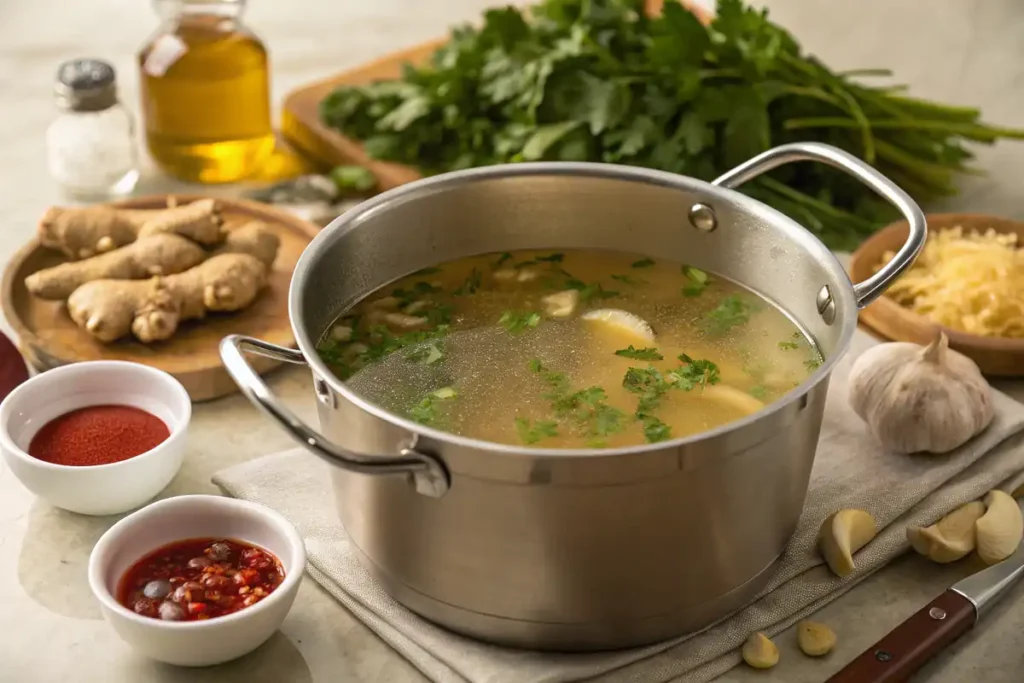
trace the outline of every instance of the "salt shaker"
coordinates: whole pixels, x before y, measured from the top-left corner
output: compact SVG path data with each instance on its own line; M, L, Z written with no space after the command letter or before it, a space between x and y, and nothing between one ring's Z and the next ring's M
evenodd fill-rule
M46 137L50 172L71 198L83 201L100 201L128 194L133 190L139 178L138 161L134 137L134 125L130 112L118 101L115 71L109 63L94 59L76 59L59 65L55 87L55 99L61 113L48 129Z

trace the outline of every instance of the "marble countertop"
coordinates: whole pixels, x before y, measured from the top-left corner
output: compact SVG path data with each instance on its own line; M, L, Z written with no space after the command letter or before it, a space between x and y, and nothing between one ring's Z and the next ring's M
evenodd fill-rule
M184 670L152 663L133 653L102 620L87 587L85 569L91 545L115 519L78 517L36 501L4 467L0 472L0 682L202 683L208 682L293 683L422 681L422 676L307 577L284 627L266 645L242 660L207 670ZM1024 6L1017 0L943 0L926 4L910 0L863 0L852 4L829 0L769 0L773 16L791 29L808 49L838 68L890 67L920 95L983 108L989 120L1024 126ZM0 3L0 102L4 113L0 147L0 264L31 236L42 209L61 200L44 167L43 132L54 114L51 91L56 65L63 59L93 55L111 60L117 68L123 100L138 111L133 54L157 23L148 3L107 0L68 3L55 0ZM450 23L473 19L489 0L337 2L333 0L295 0L289 2L251 1L248 22L271 46L275 101L293 87L391 51L444 33ZM783 662L769 673L739 667L718 680L732 682L762 680L815 683L822 680L957 579L966 569L933 565L906 556L822 610L818 618L832 625L840 635L837 652L817 662L798 655L792 631L778 636ZM185 467L162 496L215 491L209 476L219 468L291 446L286 436L238 395L195 407ZM1019 681L1024 633L1024 587L1015 590L983 623L928 666L915 680L942 683ZM988 177L966 179L963 194L948 203L947 208L1024 217L1024 144L1006 143L980 151L980 164ZM313 398L308 373L295 368L274 373L270 384L302 417L313 418ZM181 190L181 186L148 172L139 191ZM1024 401L1024 384L1004 383L999 386Z

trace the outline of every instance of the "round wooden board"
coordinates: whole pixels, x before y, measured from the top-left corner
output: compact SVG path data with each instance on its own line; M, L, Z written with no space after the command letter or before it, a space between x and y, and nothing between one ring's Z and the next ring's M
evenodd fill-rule
M920 314L915 313L883 295L860 312L860 324L886 339L924 344L930 343L941 329L948 337L950 347L974 360L983 374L999 377L1024 377L1024 339L983 337L940 326ZM850 278L855 282L863 281L872 274L886 252L898 249L906 240L909 228L906 222L900 221L884 228L869 238L852 254L849 266ZM935 232L960 226L966 230L986 230L990 227L997 232L1017 234L1020 245L1024 245L1024 222L981 214L928 214L926 218L929 230Z
M72 362L91 360L123 360L141 363L167 371L182 383L194 401L205 401L235 392L238 388L222 366L218 350L220 339L232 333L247 334L275 344L291 347L295 345L288 314L287 295L292 272L299 256L318 231L316 226L278 209L252 201L217 197L227 227L231 228L253 219L262 220L275 230L282 241L266 288L249 308L235 313L209 315L203 320L185 322L170 340L148 345L128 337L111 344L101 343L76 326L69 316L64 302L45 301L30 295L24 285L25 276L67 260L60 253L41 247L35 239L19 251L5 270L2 283L2 308L6 318L17 334L19 347L31 364L42 371ZM166 207L168 195L156 195L115 202L110 206L138 209L152 209ZM267 372L279 364L264 358L254 358L250 361L259 372ZM173 195L179 205L203 198L199 195Z

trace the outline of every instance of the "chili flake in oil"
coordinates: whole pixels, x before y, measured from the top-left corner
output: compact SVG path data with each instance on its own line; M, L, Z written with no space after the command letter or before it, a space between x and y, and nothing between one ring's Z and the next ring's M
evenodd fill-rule
M172 621L198 621L228 615L259 602L275 590L283 581L284 571L279 560L271 553L259 547L232 539L201 538L179 541L162 547L144 556L124 574L118 588L118 602L142 616Z

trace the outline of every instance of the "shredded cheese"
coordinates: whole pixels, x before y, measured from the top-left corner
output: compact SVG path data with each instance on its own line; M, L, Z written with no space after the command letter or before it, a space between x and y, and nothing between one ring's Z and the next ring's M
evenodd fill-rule
M969 333L989 337L1024 337L1024 250L1018 249L1017 235L997 233L990 228L983 233L975 231L965 234L960 226L931 234L915 264L889 288L887 295L902 305L944 326ZM886 263L894 256L892 251L883 256L882 263Z

